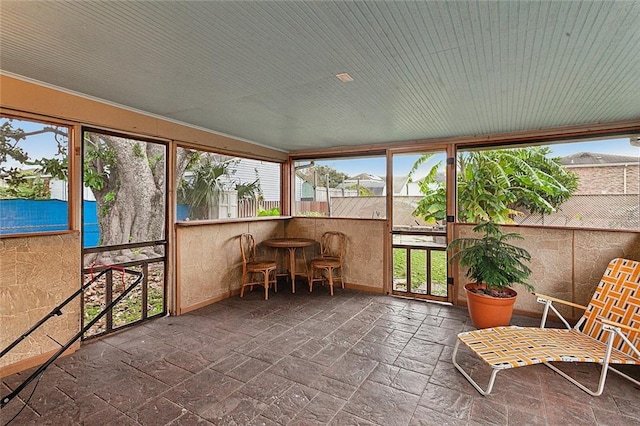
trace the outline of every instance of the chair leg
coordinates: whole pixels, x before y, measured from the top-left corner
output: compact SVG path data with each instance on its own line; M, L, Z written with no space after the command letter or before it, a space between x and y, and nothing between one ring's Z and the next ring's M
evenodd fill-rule
M313 283L314 269L315 268L311 267L310 268L308 271L308 278L309 292L312 292L313 287Z
M328 281L330 288L330 295L332 296L334 295L333 286L333 270L332 268L328 268L327 270L328 274Z
M245 271L243 271L242 277L241 288L240 297L242 298L244 293L244 289L246 285L247 279L247 272Z
M608 337L605 355L603 361L600 365L601 369L600 377L597 389L595 391L591 390L553 365L547 362L544 362L545 365L569 381L588 394L594 396L600 396L604 389L607 373L609 369L620 375L629 379L636 384L640 383L621 372L611 367L610 362L613 342L615 335L612 331Z
M607 373L609 369L606 365L600 365L601 371L599 382L596 390L591 390L587 388L587 387L558 368L550 364L545 362L544 364L551 369L572 383L585 392L592 396L600 396L603 392L606 379ZM612 370L617 372L617 370L613 369Z
M492 367L492 371L488 386L486 391L481 388L471 377L458 363L456 359L459 346L461 341L458 339L454 348L452 355L452 361L455 367L470 383L478 392L484 396L489 395L493 387L495 380L496 375L500 370Z
M265 296L265 300L268 300L269 281L269 274L267 270L265 270L263 271L264 277L264 282Z
M342 289L344 289L345 288L343 274L342 266L340 266L339 269L339 277L341 284Z

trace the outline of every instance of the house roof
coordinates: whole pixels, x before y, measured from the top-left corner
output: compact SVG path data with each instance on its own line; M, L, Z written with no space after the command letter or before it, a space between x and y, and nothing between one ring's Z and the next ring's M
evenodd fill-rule
M587 152L580 152L575 154L569 155L561 158L560 163L567 166L576 165L610 164L633 163L640 163L640 157L636 156L624 156L611 154L607 154Z
M350 177L346 180L351 181L355 181L359 180L363 181L380 182L385 182L384 178L366 173L360 173L360 174Z
M408 182L409 180L408 176L394 176L393 179L393 192L394 194L398 194Z
M34 81L289 152L310 149L471 135L483 135L640 119L640 25L640 1L585 0L566 2L544 1L495 2L461 1L226 1L32 2L20 0L0 1L0 66L3 74ZM354 80L343 84L335 75L347 72Z

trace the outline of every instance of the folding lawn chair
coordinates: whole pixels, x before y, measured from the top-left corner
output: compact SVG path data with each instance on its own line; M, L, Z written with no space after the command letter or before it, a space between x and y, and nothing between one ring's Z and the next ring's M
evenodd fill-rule
M612 371L640 386L640 382L612 367L611 364L621 364L640 365L640 262L617 258L610 262L588 306L583 306L542 295L536 294L538 302L545 304L540 328L511 326L490 328L460 333L452 355L453 364L482 395L488 395L492 390L497 372L506 369L543 363L590 395L597 396L602 395L608 370ZM485 392L459 364L456 359L460 343L464 344L493 369ZM602 364L598 388L594 392L549 362L585 362ZM552 301L585 310L583 315L573 328L569 324L555 308ZM550 308L565 325L566 329L544 328Z

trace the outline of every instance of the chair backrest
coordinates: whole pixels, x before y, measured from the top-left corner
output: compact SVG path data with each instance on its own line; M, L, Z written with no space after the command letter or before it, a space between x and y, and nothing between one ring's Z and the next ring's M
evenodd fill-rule
M256 258L256 247L255 240L252 234L246 233L240 234L240 246L242 257L243 265L247 265L247 262L253 262Z
M616 258L610 262L585 311L579 323L582 332L596 339L605 342L608 337L608 333L603 332L602 325L596 318L602 318L636 328L640 328L640 262L621 258ZM614 342L614 348L634 357L638 357L627 344L617 336ZM640 346L640 333L623 330L625 334L636 347Z
M335 231L328 231L322 234L320 245L321 245L321 257L327 257L338 258L342 263L346 246L346 236L344 233Z

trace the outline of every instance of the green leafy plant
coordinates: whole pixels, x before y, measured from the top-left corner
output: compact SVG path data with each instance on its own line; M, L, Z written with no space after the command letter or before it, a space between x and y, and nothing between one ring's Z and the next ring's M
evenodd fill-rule
M526 147L528 148L474 151L461 154L458 158L457 186L458 218L460 222L475 223L482 221L491 221L499 223L513 223L515 216L531 213L549 214L555 212L561 204L568 200L578 188L578 175L567 170L560 164L560 158L550 158L550 149L546 147ZM446 214L446 182L438 177L437 172L442 164L438 162L420 183L420 190L424 195L413 214L424 219L428 224L442 222ZM420 166L431 158L432 154L425 154L417 160L409 174L411 179Z
M504 233L496 223L489 221L480 223L473 228L474 232L483 233L482 238L460 238L453 240L446 249L454 252L450 259L450 263L457 259L462 267L468 268L466 276L478 284L486 284L488 294L497 297L503 297L504 289L514 284L521 284L530 291L534 290L533 286L526 281L532 272L524 262L530 261L531 257L528 251L506 242L515 239L523 239L522 235L515 233Z
M0 199L9 199L13 198L39 200L50 199L50 189L47 181L43 180L41 176L33 172L24 172L20 171L5 178L6 187L0 187Z
M199 161L193 163L190 170L192 174L189 179L183 177L178 187L178 201L189 205L190 211L190 217L193 219L209 219L209 206L213 205L219 194L232 188L232 177L235 172L234 167L238 161L229 158L205 155L199 157Z
M116 193L113 191L108 191L102 198L102 202L98 210L99 217L103 217L107 216L116 199Z
M358 196L365 197L371 196L375 196L374 192L369 189L365 187L354 184L347 187L344 189L353 190L357 190L358 192Z
M135 157L142 158L144 157L144 155L141 144L137 142L133 144L133 153Z
M268 216L280 216L280 211L278 207L276 207L269 209L265 209L261 207L258 210L257 216L261 217Z
M235 189L238 193L238 199L249 199L258 200L262 195L262 193L259 176L253 182L239 183L235 185Z

